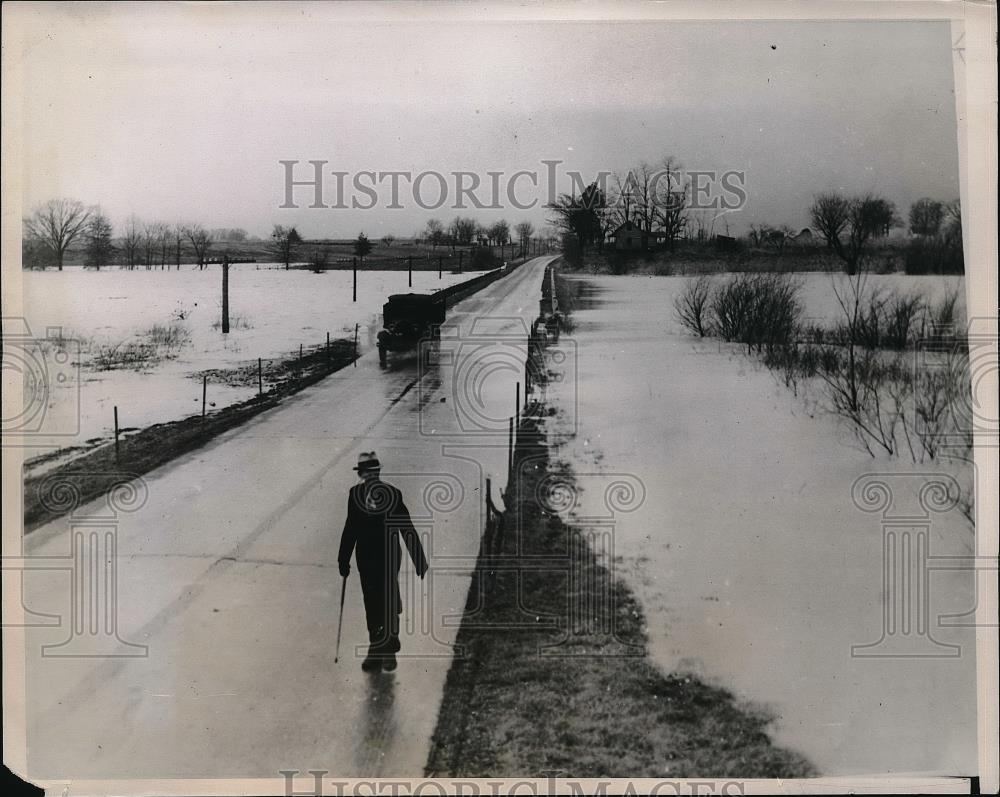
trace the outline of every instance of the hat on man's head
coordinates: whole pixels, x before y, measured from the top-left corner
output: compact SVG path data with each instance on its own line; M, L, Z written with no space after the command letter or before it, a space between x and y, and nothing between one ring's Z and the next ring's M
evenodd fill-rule
M374 450L369 452L360 452L358 459L358 463L353 469L360 472L362 471L378 469L381 467L380 462Z

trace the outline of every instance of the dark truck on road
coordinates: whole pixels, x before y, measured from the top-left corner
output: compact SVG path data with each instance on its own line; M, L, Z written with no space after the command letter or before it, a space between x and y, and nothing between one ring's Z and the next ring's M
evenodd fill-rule
M387 362L387 353L404 351L417 347L421 340L436 341L440 340L440 326L446 319L446 303L444 295L408 293L391 295L383 307L383 329L378 333L377 340L380 364L384 366Z

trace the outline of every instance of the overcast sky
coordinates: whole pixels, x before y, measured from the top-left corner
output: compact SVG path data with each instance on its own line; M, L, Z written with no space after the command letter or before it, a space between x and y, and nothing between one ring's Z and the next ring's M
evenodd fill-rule
M6 110L23 130L24 203L28 205L57 195L100 204L116 223L132 212L145 219L200 221L209 227L238 226L265 236L273 223L296 224L307 236L410 235L432 215L448 220L458 212L447 207L431 212L416 206L405 182L400 192L401 209L388 209L388 183L383 184L380 206L370 210L307 208L312 192L298 189L299 210L284 209L283 158L303 161L297 177L311 176L307 159L327 160L329 171L476 171L542 171L537 192L523 181L517 192L522 201L538 198L539 207L463 214L544 223L546 190L543 159L556 159L586 175L672 155L689 168L745 171L748 205L729 219L734 234L759 221L805 226L811 194L823 189L883 193L904 212L921 195L949 199L959 195L951 36L948 22L721 22L557 23L430 22L402 24L346 23L315 7L127 6L107 11L53 5L5 9L5 59L15 35L26 53L8 90L19 87L21 105L5 96ZM328 204L337 201L333 177L326 182ZM433 199L438 190L429 182L424 194Z

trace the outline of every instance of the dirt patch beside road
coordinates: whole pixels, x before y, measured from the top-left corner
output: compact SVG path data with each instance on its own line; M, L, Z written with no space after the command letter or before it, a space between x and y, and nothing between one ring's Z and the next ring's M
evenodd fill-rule
M798 754L775 746L766 733L771 718L759 709L739 702L733 694L687 675L664 675L646 658L643 610L629 589L602 566L580 531L567 525L545 505L547 485L568 479L550 461L544 429L537 416L529 418L519 428L514 495L508 496L504 537L485 546L474 574L426 770L430 776L473 777L536 776L559 771L561 777L743 777L792 778L815 774L812 765Z

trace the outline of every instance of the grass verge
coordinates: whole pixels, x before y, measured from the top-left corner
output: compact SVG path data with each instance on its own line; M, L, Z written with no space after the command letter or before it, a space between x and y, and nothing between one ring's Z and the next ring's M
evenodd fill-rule
M537 417L528 417L519 428L514 493L508 499L503 542L484 544L470 589L468 603L456 642L458 651L449 672L426 771L429 776L456 777L538 776L558 772L560 777L739 777L794 778L815 774L812 765L799 754L775 746L765 732L772 718L764 711L736 700L733 694L686 675L665 675L646 657L643 611L630 590L602 566L579 530L565 524L544 506L546 485L569 478L551 464L543 428Z
M291 359L268 362L264 375L272 386L260 396L216 411L171 422L152 425L121 438L117 457L114 444L105 445L37 475L26 475L24 482L24 532L28 533L88 502L204 444L218 435L244 423L256 415L279 404L281 400L313 384L354 361L354 340L332 340L329 349L322 347ZM257 380L257 367L255 363L224 378L220 372L211 372L211 380L239 384Z

